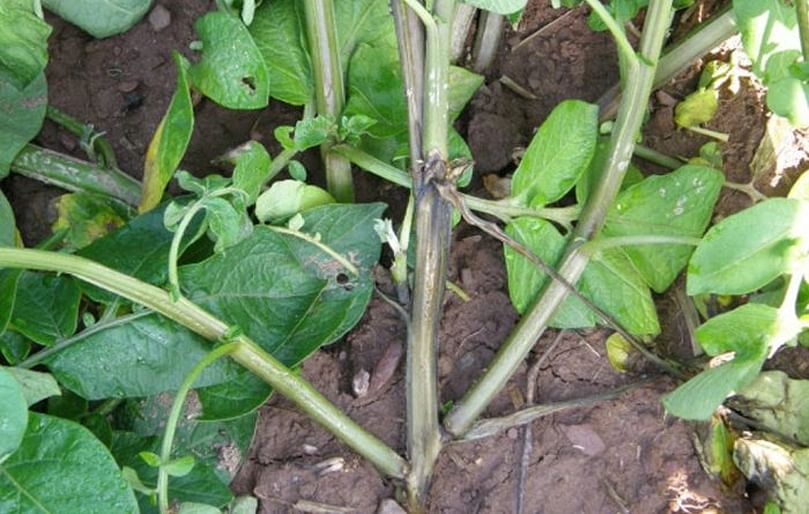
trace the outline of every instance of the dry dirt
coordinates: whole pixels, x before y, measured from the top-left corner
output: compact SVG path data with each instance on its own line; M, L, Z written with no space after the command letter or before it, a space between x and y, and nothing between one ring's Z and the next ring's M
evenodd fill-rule
M580 513L753 512L741 490L728 491L710 480L700 468L692 443L693 425L665 416L657 397L675 384L659 375L649 384L606 403L550 415L533 423L533 444L524 491L526 512L556 514ZM588 31L583 10L553 11L545 0L532 0L519 30L508 32L498 59L461 122L481 173L505 174L512 170L512 149L526 144L555 104L568 97L596 101L617 79L616 56L609 36ZM124 35L97 42L55 18L48 75L52 104L106 132L124 170L139 178L146 147L174 89L175 74L169 55L174 48L189 54L193 19L211 7L212 1L189 0L163 3L172 15L169 27L156 32L146 20ZM235 492L257 495L263 513L283 513L332 506L330 512L374 513L382 500L394 497L394 485L278 396L262 408L254 443L233 485ZM463 224L457 230L451 258L451 278L472 297L468 303L450 295L446 301L439 366L442 402L457 399L483 370L519 318L508 299L501 247ZM303 375L364 426L403 452L404 405L402 369L382 369L405 343L405 329L395 310L376 297L361 322L345 339L309 359L303 366ZM447 448L439 460L428 504L431 513L513 513L523 432L515 428L500 436ZM567 333L542 366L535 393L538 402L578 398L640 379L615 372L604 357L605 330ZM273 101L264 111L233 113L204 101L197 107L195 135L183 166L201 174L211 169L210 160L252 136L277 153L271 129L295 121L300 112ZM749 83L738 96L726 96L712 128L731 134L725 154L726 173L735 181L749 179L748 164L766 127L760 92ZM47 236L54 215L49 203L60 192L16 176L4 182L26 242L31 245ZM673 131L670 106L655 99L644 139L647 145L672 155L692 156L705 140L688 133ZM525 365L487 411L488 416L512 412L525 394ZM401 208L403 193L364 175L357 175L360 200L384 199ZM79 156L76 139L48 122L37 143ZM693 88L698 66L664 88L668 96L679 99ZM677 319L670 299L660 299L670 339L677 339ZM370 374L370 392L359 398L353 394L353 378L366 372ZM720 212L732 212L747 201L730 192L723 196ZM497 80L505 74L537 98L532 100L518 95ZM549 332L539 341L529 363L542 353L556 335ZM306 156L308 168L317 169L317 157ZM809 365L798 365L794 374L808 373ZM806 151L800 151L796 164L806 162ZM478 177L471 187L483 195ZM513 49L530 35L531 41Z

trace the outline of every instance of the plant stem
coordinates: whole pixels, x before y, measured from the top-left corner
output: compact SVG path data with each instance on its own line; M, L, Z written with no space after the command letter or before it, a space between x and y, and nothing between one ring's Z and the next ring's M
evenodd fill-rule
M269 384L278 392L293 402L306 414L380 469L384 473L394 478L403 478L408 470L407 463L395 452L373 435L367 432L315 389L311 384L265 351L245 335L239 335L231 340L242 344L230 355L235 361ZM228 325L195 304L183 298L173 303L166 291L86 259L72 255L26 249L0 248L0 267L19 268L66 273L149 308L186 327L208 340L219 341L228 333Z
M342 112L345 98L340 50L338 43L333 0L305 0L302 2L306 23L306 30L309 46L315 85L317 108L319 114L338 118ZM354 197L350 163L342 157L330 152L331 143L324 143L321 147L321 153L326 171L328 190L338 202L351 203Z
M475 72L480 73L484 73L492 64L497 54L503 34L504 28L504 16L487 11L482 11L480 15L477 32L473 49L472 67Z
M627 68L626 90L619 109L616 127L612 134L605 170L585 206L578 224L562 259L559 273L568 283L575 284L588 264L589 259L579 246L597 236L622 182L632 155L635 141L643 119L655 74L655 67L670 20L672 0L651 0L640 46L640 58L625 60ZM481 378L454 407L444 420L444 427L455 436L463 435L517 369L542 333L556 310L568 294L567 288L558 281L550 281L542 293L498 352L494 360Z
M451 43L451 54L450 56L452 64L458 61L463 57L468 34L478 10L476 7L465 3L458 3L454 17L453 32Z
M409 150L411 173L415 173L422 156L421 142L423 121L423 99L422 95L424 80L424 27L420 21L418 16L412 9L404 7L403 0L391 0L390 4L394 20L402 72L408 111L408 124ZM409 184L409 177L405 176Z
M794 0L796 7L798 24L803 58L803 62L809 62L809 0Z
M683 39L667 48L665 54L660 58L654 78L654 88L660 87L680 73L694 61L702 56L736 33L735 17L731 9L728 5L722 12L714 16L707 21L700 24ZM597 101L600 108L600 121L615 118L620 100L620 87L616 84Z
M101 194L115 198L131 206L137 206L141 196L141 185L137 180L117 170L101 169L90 163L33 145L28 144L18 153L11 166L11 171L30 178L74 192L87 192Z
M193 385L201 373L220 358L230 355L239 348L240 343L228 343L214 349L203 357L186 376L176 394L166 424L161 446L160 465L158 470L157 491L160 514L168 514L169 510L168 483L169 476L167 467L171 459L171 452L178 422L181 415L185 400Z
M600 238L589 241L580 246L580 250L590 256L592 256L606 249L617 247L634 246L651 245L670 244L696 246L700 244L701 239L697 237L672 235L653 235L649 235L627 236Z
M635 156L657 165L674 170L686 164L682 160L666 155L651 148L636 143L634 151Z
M47 117L65 129L81 139L83 145L88 144L86 149L88 156L92 159L96 158L95 151L101 157L98 161L99 166L109 169L118 169L117 162L113 149L109 142L103 136L103 132L95 132L93 125L84 123L57 108L52 105L48 105L46 113Z
M421 511L434 464L441 447L440 427L438 422L437 353L439 342L438 332L445 290L451 230L451 207L438 192L435 182L446 179L448 151L449 106L448 99L449 59L452 20L455 10L455 0L435 0L432 14L426 12L423 6L415 0L405 1L424 23L426 34L424 84L422 95L422 116L424 123L421 139L422 155L417 166L413 167L413 194L415 201L416 250L413 298L406 364L406 395L408 427L408 450L412 471L406 476L410 510L416 512Z
M546 208L534 209L513 204L508 200L488 200L461 193L461 197L470 209L495 216L507 223L513 217L528 217L541 218L556 222L566 227L570 227L572 222L577 219L580 209L578 205L556 208ZM356 148L346 145L334 146L333 151L344 156L357 166L377 176L403 187L412 188L412 180L405 172L374 157Z
M694 125L695 126L683 127L686 129L701 135L707 136L717 140L724 143L727 143L729 139L729 135L728 134L712 130L707 128Z
M742 183L742 184L726 180L723 184L723 187L744 193L755 203L757 202L766 200L767 196L757 190L754 186L752 182L748 183Z

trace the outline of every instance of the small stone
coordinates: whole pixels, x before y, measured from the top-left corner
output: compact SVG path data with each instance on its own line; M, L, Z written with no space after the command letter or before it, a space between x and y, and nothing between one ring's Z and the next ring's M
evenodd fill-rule
M601 453L606 449L606 445L601 438L590 425L586 424L580 425L572 425L562 426L562 430L573 446L589 456L595 456Z
M658 90L655 94L657 101L662 105L670 107L674 106L678 103L676 99L669 94L662 90Z
M462 284L466 287L471 287L474 283L474 276L472 270L468 268L463 268L460 273L461 279Z
M355 397L361 398L367 395L370 385L370 374L366 369L362 369L354 375L352 382L352 387Z
M152 28L155 32L159 32L167 28L171 23L171 12L163 6L159 4L153 8L148 17L148 20Z
M516 440L519 434L517 429L512 427L513 428L508 429L507 431L507 435L509 439Z
M123 93L129 93L135 90L139 86L139 82L134 80L129 81L125 81L118 84L118 90Z
M318 453L319 451L318 447L315 446L307 443L303 443L302 448L303 452L308 455L314 455Z
M377 514L406 514L406 512L395 500L391 499L385 499L380 502Z
M60 142L64 149L70 152L76 148L77 144L76 139L72 136L68 134L64 133L60 133L59 138Z

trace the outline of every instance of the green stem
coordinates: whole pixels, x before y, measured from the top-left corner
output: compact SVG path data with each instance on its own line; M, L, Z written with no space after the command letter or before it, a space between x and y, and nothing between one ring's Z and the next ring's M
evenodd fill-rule
M616 247L669 244L696 246L700 244L701 239L696 237L671 235L639 235L637 236L625 236L594 239L585 243L580 246L581 251L591 257L604 250Z
M137 206L140 200L141 192L141 186L138 181L119 171L102 169L92 164L49 150L28 144L17 155L11 165L11 171L24 176L58 187L75 192L87 192L105 195L115 198L131 206Z
M634 151L635 156L657 165L673 170L679 168L685 164L682 160L669 156L651 148L636 143Z
M723 187L744 193L755 203L766 200L767 196L757 190L752 183L744 183L742 184L726 180L723 184Z
M205 369L221 358L233 354L239 347L241 343L228 343L214 349L203 357L186 376L175 396L169 416L167 420L161 447L160 464L158 471L157 490L159 507L161 514L168 514L169 510L168 483L169 476L167 467L171 459L171 451L178 424L186 398L196 380Z
M520 206L512 203L510 199L500 200L488 200L461 193L462 198L470 209L495 216L508 223L513 217L526 217L541 218L556 222L566 227L570 227L573 221L577 220L580 209L579 205L557 208L543 208L537 209ZM405 172L368 154L363 151L347 145L334 146L333 151L343 155L360 168L402 187L412 188L412 180Z
M303 232L299 231L277 226L267 225L266 228L275 232L290 235L301 239L313 245L331 257L355 277L359 275L359 270L345 257L329 246L320 241L319 239Z
M398 253L394 258L394 262L391 269L391 273L394 284L399 288L407 290L407 264L408 250L410 243L410 236L412 228L414 209L414 199L411 193L409 196L408 202L398 236L400 249ZM402 300L400 293L400 301Z
M619 110L615 129L612 134L605 170L587 202L561 263L559 273L569 284L575 284L583 273L589 260L587 254L581 251L581 245L597 236L626 173L645 112L655 74L655 67L670 20L672 0L651 0L647 13L643 35L640 46L640 58L625 61L629 67L626 79L627 88ZM501 390L519 366L546 328L555 311L567 296L569 290L557 281L550 281L498 352L494 360L483 375L454 407L444 420L444 427L456 437L464 434L484 409Z
M736 33L735 16L729 4L722 11L698 26L680 41L670 46L660 60L655 73L654 88L659 88L683 71L697 59L713 49ZM620 100L620 87L616 84L602 96L598 102L600 109L600 121L615 118Z
M46 113L47 117L81 139L83 143L86 138L89 145L87 149L88 156L92 159L96 158L96 152L101 158L98 163L101 167L111 169L118 169L117 162L113 149L109 142L103 136L103 132L95 132L93 125L86 124L62 111L52 105L48 105Z
M803 62L809 62L809 0L794 0L796 5L798 24L803 58Z
M605 25L613 37L615 41L618 52L630 70L637 66L637 57L634 49L627 38L623 29L607 10L600 0L585 0L588 5L597 15Z
M173 303L166 291L86 259L72 255L26 249L0 248L0 267L18 268L65 273L151 309L184 326L206 339L219 342L228 332L228 325L198 306L183 298ZM386 474L394 478L403 478L409 469L404 459L373 435L367 432L315 389L310 383L288 368L246 336L241 334L232 341L242 343L231 355L235 361L272 386L277 392L290 400L307 415L371 462Z
M721 142L726 143L729 141L729 135L725 133L720 132L709 129L695 125L688 127L683 127L689 130L698 134L713 138Z
M307 37L309 45L315 88L318 114L329 116L336 120L342 112L345 99L342 67L335 20L333 0L304 0L302 4L305 16ZM351 203L354 197L350 163L342 157L330 152L331 143L324 143L321 147L321 153L326 171L328 190L338 202Z

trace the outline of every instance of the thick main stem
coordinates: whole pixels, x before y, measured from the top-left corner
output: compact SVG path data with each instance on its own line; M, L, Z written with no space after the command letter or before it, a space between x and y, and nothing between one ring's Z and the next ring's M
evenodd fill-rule
M422 6L411 0L406 3L419 11L427 33L423 80L422 103L423 131L421 135L422 155L418 166L413 167L413 193L415 200L416 254L411 324L409 332L406 373L408 434L408 450L412 469L407 478L410 509L416 512L421 509L433 467L441 446L440 426L438 420L437 364L438 332L444 298L451 226L451 207L442 197L435 186L435 181L443 181L446 177L448 153L448 85L451 24L455 9L455 0L436 0L432 16L426 15Z
M90 163L33 145L27 144L17 155L11 165L11 172L74 192L88 192L100 194L116 198L132 206L137 206L140 201L141 191L141 184L136 180L115 169L101 169Z
M314 421L320 424L388 475L395 478L404 478L408 469L407 462L375 436L367 432L315 389L310 383L285 366L245 335L239 335L228 342L242 343L231 355L233 359L270 385L279 393L289 399ZM29 269L70 274L82 280L149 308L188 328L208 340L219 341L226 337L229 326L195 304L183 298L173 303L166 291L81 257L39 250L0 248L0 267Z
M320 115L328 115L337 120L341 113L345 100L343 74L335 20L333 0L304 0L302 3L305 15L307 36L309 44L315 88L317 110ZM326 173L328 190L338 202L348 203L353 201L354 195L350 163L344 158L331 152L331 143L321 144L321 153Z
M809 0L795 0L802 53L804 62L809 62Z
M655 68L670 19L672 0L652 0L648 11L640 49L640 57L625 60L629 69L627 75L627 87L620 106L615 130L612 135L605 172L588 200L563 258L558 272L568 283L575 284L581 276L589 260L587 254L581 251L580 246L597 235L603 224L609 207L616 195L630 162L636 137L642 122L655 75ZM456 405L444 420L444 427L455 436L463 435L517 369L542 333L556 310L569 292L559 281L551 281L500 349L487 371Z

